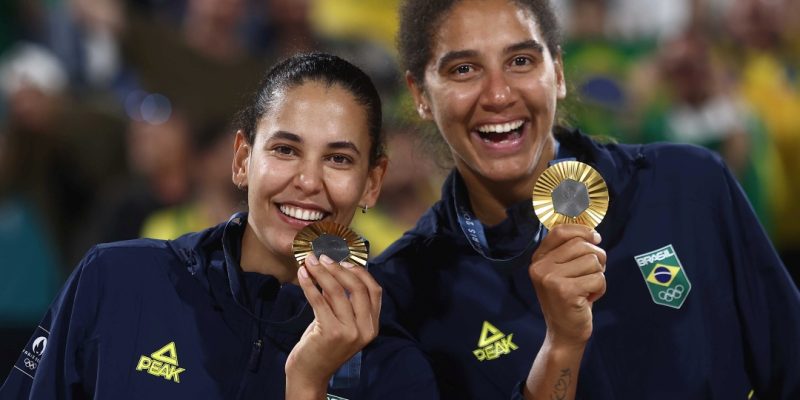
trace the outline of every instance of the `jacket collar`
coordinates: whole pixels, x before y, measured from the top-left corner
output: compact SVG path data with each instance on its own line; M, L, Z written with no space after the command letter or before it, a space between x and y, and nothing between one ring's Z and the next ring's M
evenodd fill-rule
M636 178L638 170L648 167L648 162L644 154L642 145L624 145L612 143L599 143L577 130L556 128L554 134L564 151L577 159L594 167L604 178L609 189L610 207L607 216L597 229L606 240L607 233L617 237L623 227L619 216L626 216L631 202L635 186L629 184ZM468 241L459 229L452 191L453 180L458 178L457 171L453 170L442 187L441 200L431 208L412 231L425 236L445 236L460 243Z
M299 286L292 284L277 285L273 303L273 312L266 316L257 315L251 296L247 295L245 280L257 278L244 272L239 264L242 240L247 221L247 212L235 213L226 222L201 232L189 234L169 242L173 250L186 266L188 271L207 289L217 305L227 313L232 312L243 315L244 319L250 319L265 324L269 327L268 331L275 331L291 334L302 333L313 319L313 312ZM261 279L265 284L270 285L269 279Z

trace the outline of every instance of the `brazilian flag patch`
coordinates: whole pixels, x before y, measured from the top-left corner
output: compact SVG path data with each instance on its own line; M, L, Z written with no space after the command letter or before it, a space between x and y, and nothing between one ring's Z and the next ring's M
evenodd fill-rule
M638 266L641 271L654 303L677 309L681 308L691 289L691 284L684 270L672 245L670 245L634 257Z

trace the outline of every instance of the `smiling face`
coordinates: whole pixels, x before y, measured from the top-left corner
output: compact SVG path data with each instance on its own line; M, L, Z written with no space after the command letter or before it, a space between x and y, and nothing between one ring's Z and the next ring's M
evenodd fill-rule
M424 83L415 82L409 73L407 79L421 117L434 120L450 147L457 167L471 191L477 181L504 184L517 196L524 191L528 197L536 178L553 156L554 144L551 133L557 101L566 95L560 57L549 52L536 19L531 13L506 0L479 1L465 0L456 4L444 15L434 39L431 56L426 66Z
M248 145L242 132L237 132L233 182L246 184L248 191L249 214L242 259L247 257L246 251L256 251L260 263L278 262L283 265L293 265L291 246L294 236L304 227L323 218L345 225L349 224L357 207L364 204L373 205L377 198L385 166L383 159L374 167L369 166L370 140L366 112L350 92L335 84L331 86L314 81L307 81L298 86L290 87L276 97L269 110L257 124L253 143ZM258 241L248 241L248 235L254 236ZM258 243L256 247L247 244Z

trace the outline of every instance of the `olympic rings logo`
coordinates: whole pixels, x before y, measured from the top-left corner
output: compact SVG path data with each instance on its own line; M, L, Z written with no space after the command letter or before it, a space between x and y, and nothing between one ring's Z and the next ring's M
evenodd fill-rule
M681 298L684 292L684 286L679 284L674 287L675 288L670 288L666 290L660 291L658 294L659 299L669 302Z
M25 358L24 363L27 368L31 370L35 369L37 367L37 363L33 361L28 358Z

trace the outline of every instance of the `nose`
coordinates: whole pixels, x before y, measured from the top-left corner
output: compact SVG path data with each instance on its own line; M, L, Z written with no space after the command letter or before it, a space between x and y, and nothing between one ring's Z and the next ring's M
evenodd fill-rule
M514 103L515 99L514 91L507 79L503 70L489 72L486 76L483 89L481 96L481 105L486 109L492 111L500 111L510 106Z
M294 184L301 192L307 195L315 194L321 191L323 187L323 181L322 164L309 161L305 161L300 164L300 167L295 177Z

